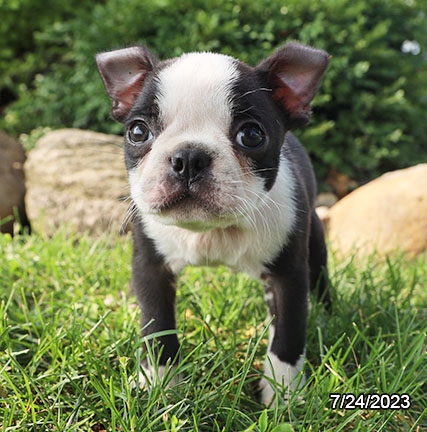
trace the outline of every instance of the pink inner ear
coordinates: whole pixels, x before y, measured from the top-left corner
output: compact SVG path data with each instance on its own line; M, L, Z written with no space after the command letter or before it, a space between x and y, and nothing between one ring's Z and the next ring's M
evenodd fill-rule
M307 106L302 103L300 98L296 97L295 93L289 87L285 86L283 87L279 87L274 89L272 97L276 101L287 109L291 115L295 114L299 112L307 110Z
M291 117L296 116L300 113L308 111L309 104L313 96L315 89L311 83L313 77L310 72L294 71L292 74L278 74L273 81L274 85L272 97L283 106L285 106Z
M144 47L131 47L118 50L98 54L96 58L97 65L107 91L113 101L113 116L120 121L126 116L132 107L142 89L144 81L148 72L153 70L153 66L158 60Z
M140 71L139 73L135 74L131 71L129 71L129 75L134 75L132 78L127 80L123 79L123 72L115 78L116 88L112 96L114 101L113 110L113 114L118 118L125 116L129 112L142 88L143 83L145 75L145 73Z
M310 104L315 94L321 78L326 69L328 62L328 56L326 52L302 45L295 42L291 42L280 48L258 66L263 71L267 71L271 87L273 91L272 96L292 120L298 121L300 123L305 122L309 119L310 109Z

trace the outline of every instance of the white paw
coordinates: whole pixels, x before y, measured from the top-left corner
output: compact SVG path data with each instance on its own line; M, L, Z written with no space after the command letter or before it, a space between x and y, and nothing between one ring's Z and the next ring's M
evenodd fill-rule
M263 405L269 406L276 394L275 391L270 383L266 378L262 378L259 384L259 388L261 392L260 400Z
M305 382L305 377L299 375L302 369L304 363L304 359L302 356L294 366L288 363L280 361L278 357L270 351L265 361L265 370L264 374L266 378L261 379L259 387L261 394L260 398L262 403L267 406L271 403L276 396L276 391L272 382L275 381L286 389L282 397L286 400L290 398L290 394L298 387L296 386L302 387Z
M168 366L170 365L162 366L155 366L151 365L146 366L142 366L143 371L140 371L138 377L134 376L130 377L130 385L131 389L138 387L142 389L146 388L160 384L164 385L166 388L170 386L175 384L180 381L180 376L175 373L176 366Z

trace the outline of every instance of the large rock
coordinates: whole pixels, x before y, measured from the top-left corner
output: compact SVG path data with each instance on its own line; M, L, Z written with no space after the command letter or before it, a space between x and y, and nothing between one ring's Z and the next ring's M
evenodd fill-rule
M111 229L118 230L122 224L129 204L125 200L129 195L127 178L123 158L123 141L121 137L74 129L63 129L51 132L40 139L29 153L26 165L27 181L27 208L31 219L37 222L39 229L42 221L44 232L50 233L60 225L72 226L79 231L88 231L92 233L100 233Z
M356 252L358 256L365 256L376 250L383 254L399 249L413 256L422 252L427 249L427 164L421 164L413 167L388 173L350 193L331 208L329 214L329 237L332 247L344 253Z
M0 232L13 234L13 227L15 219L15 215L18 215L20 223L25 227L30 228L25 209L25 179L23 167L25 160L25 153L23 148L19 141L0 131L0 227Z

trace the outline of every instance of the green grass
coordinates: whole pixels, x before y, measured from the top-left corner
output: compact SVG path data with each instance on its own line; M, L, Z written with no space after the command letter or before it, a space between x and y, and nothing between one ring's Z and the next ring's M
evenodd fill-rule
M139 312L134 298L128 294L131 249L130 238L107 235L99 239L59 233L50 239L35 235L24 239L0 235L0 431L262 431L426 431L426 359L425 348L426 318L427 254L409 262L399 256L389 260L370 260L363 264L351 259L338 262L332 257L330 261L334 310L330 316L316 302L312 303L309 319L306 372L307 382L300 394L295 394L288 404L283 403L283 389L277 388L279 403L266 409L256 401L257 382L262 377L262 364L267 342L266 310L260 285L243 274L232 274L226 269L188 268L180 277L177 311L179 337L182 342L181 362L177 370L184 378L180 384L168 388L158 385L146 390L132 389L130 382L139 370L144 341L138 335ZM413 405L407 410L332 410L329 395L333 393L409 393Z

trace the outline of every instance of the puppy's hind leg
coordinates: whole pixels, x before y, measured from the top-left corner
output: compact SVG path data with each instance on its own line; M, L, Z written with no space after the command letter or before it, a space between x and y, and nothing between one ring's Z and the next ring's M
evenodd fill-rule
M331 302L329 290L329 283L327 267L327 249L322 225L320 220L315 211L312 212L311 225L309 241L309 256L310 278L310 285L311 291L317 291L318 300L323 302L327 310L331 310Z

